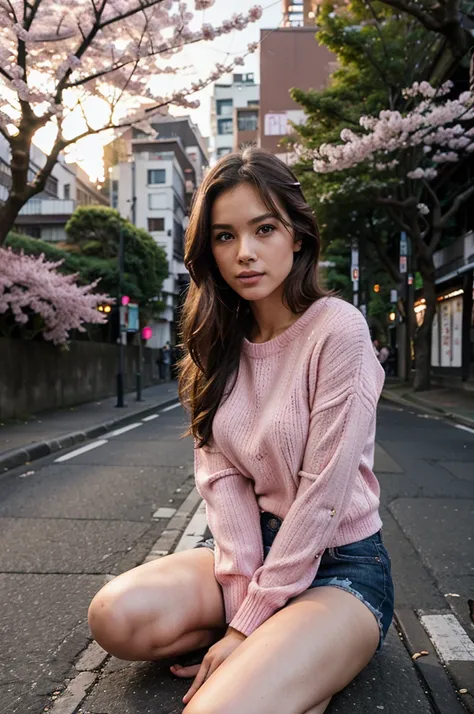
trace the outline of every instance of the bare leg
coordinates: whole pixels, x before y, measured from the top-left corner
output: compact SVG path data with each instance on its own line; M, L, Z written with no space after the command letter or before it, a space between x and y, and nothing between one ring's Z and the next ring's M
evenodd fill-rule
M309 710L308 710L303 714L323 714L326 710L330 703L331 699L332 698L330 698L325 701L315 707L314 707Z
M225 618L221 589L214 576L214 556L210 550L202 548L174 554L140 566L122 574L105 585L94 598L89 609L89 624L93 636L106 651L124 660L152 660L176 656L211 644L222 635L225 627Z
M351 594L338 588L320 587L305 592L293 601L289 606L278 612L252 633L210 677L187 705L183 714L272 714L322 714L334 694L344 688L368 663L376 651L379 639L379 628L376 619L367 607Z

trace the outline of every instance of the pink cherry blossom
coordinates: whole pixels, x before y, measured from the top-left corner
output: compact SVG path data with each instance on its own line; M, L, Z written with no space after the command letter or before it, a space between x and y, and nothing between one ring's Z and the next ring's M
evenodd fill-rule
M9 125L20 126L22 114L21 102L30 102L37 117L55 121L55 117L62 119L63 100L70 95L73 99L82 91L83 97L96 96L110 104L111 114L103 113L103 130L129 124L116 118L126 116L128 107L140 105L142 120L149 119L165 105L175 102L182 105L185 95L181 90L164 97L156 89L157 83L150 80L164 72L163 62L174 57L190 42L209 41L235 30L242 30L262 17L262 6L256 5L244 13L238 13L214 26L207 21L196 29L190 3L167 0L104 0L97 4L89 0L37 0L28 4L21 0L0 1L0 96L4 88L15 93L17 100L8 122L0 116L0 130L7 139L10 134ZM215 0L195 0L193 6L196 11L207 10L215 4ZM228 64L216 68L206 79L207 83L219 78ZM22 55L18 43L25 43L26 61L16 62ZM197 81L198 91L206 86L206 81ZM252 53L258 45L253 44L247 52ZM43 80L37 83L38 72Z
M471 153L473 131L465 125L474 119L474 92L464 92L456 99L445 99L452 88L452 82L447 82L438 89L425 82L420 82L403 91L406 97L423 98L412 110L403 114L398 111L382 110L378 117L362 116L359 122L365 133L358 133L347 128L341 132L341 144L323 144L312 153L314 169L316 173L329 173L346 170L365 162L380 171L393 169L399 161L395 158L390 160L390 154L409 151L411 156L413 147L421 146L423 150L419 160L422 165L410 168L405 175L412 180L431 180L439 174L435 167L442 163L458 161L464 153ZM303 149L305 159L312 154Z
M98 282L83 286L76 285L75 275L63 275L56 270L62 262L46 262L44 255L37 257L14 253L11 248L5 249L0 248L0 314L10 311L18 324L27 324L32 311L41 317L44 323L43 338L57 344L67 343L69 331L75 329L85 331L84 324L91 323L101 324L107 319L97 308L99 304L112 303L112 299L107 295L92 292Z

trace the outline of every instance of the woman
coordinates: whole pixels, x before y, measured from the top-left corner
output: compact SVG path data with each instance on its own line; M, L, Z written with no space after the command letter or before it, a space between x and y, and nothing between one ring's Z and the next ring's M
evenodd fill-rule
M123 659L146 660L174 657L199 648L211 646L200 667L171 667L176 676L196 678L184 699L186 714L323 714L332 695L343 688L366 666L381 645L393 615L393 593L389 561L380 536L379 487L372 470L377 403L385 375L375 356L365 318L352 306L323 292L316 280L320 238L312 215L293 172L277 158L258 149L246 149L242 154L227 155L208 173L195 198L186 238L186 264L193 280L184 307L183 335L187 352L180 373L180 394L191 415L191 431L195 439L195 472L197 488L205 501L213 538L191 551L174 554L124 573L106 585L92 601L88 619L94 636L105 649Z

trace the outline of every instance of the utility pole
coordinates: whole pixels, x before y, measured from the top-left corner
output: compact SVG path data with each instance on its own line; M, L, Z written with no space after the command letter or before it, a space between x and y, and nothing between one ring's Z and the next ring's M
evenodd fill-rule
M119 316L118 370L116 379L117 383L117 402L116 407L121 408L125 406L124 401L124 351L126 340L125 307L122 303L123 291L124 257L124 235L123 226L121 223L119 231L119 251L118 255L119 273L119 287L118 294Z
M403 295L405 311L404 368L404 382L410 382L412 361L412 337L414 330L414 286L413 265L411 241L403 230L400 235L400 255L399 270L403 277Z
M136 401L142 401L142 376L143 354L143 348L140 321L140 305L139 308L138 333L139 345L138 343L139 350L136 374ZM131 170L131 187L132 191L131 208L131 223L136 226L136 163L132 155Z

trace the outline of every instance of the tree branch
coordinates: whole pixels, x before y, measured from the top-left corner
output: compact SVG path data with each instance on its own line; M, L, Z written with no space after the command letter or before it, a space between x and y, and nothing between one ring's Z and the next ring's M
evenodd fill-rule
M13 77L1 67L0 68L0 75L3 75L8 81L12 81Z
M437 32L442 32L442 26L440 22L435 21L431 15L418 8L415 6L406 3L401 0L383 0L384 3L403 12L411 15L418 19L427 29Z
M450 219L458 210L462 203L464 203L470 196L474 194L474 184L465 191L457 196L454 201L450 209L441 217L440 224L441 228L444 228Z

